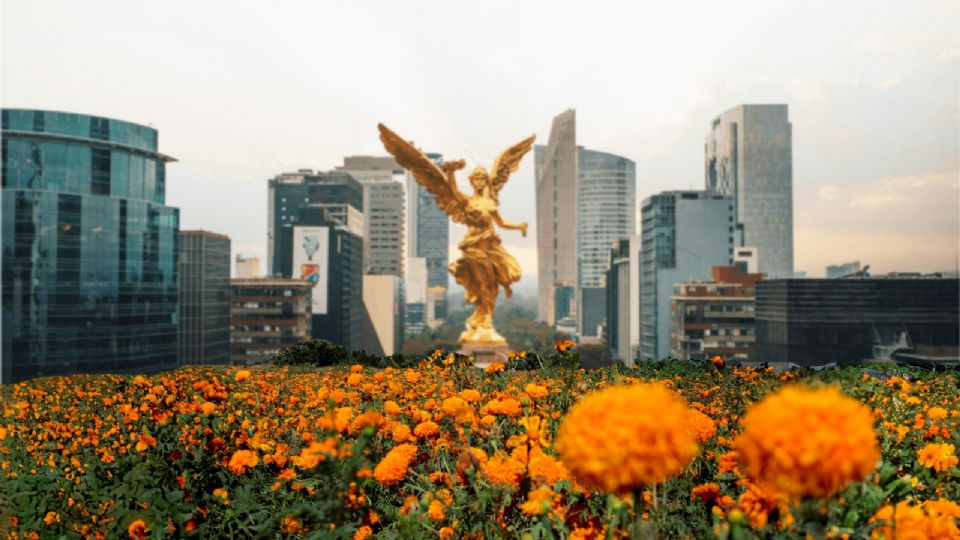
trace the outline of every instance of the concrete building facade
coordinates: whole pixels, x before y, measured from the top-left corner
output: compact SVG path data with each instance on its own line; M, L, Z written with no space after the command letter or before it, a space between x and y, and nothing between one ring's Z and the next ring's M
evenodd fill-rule
M252 278L261 277L260 264L260 258L244 256L237 254L235 260L235 272L237 278Z
M646 198L641 205L640 305L640 356L643 360L664 358L670 354L670 300L676 283L694 280L705 281L710 279L713 266L732 265L734 252L734 207L731 198L715 192L693 191L668 191Z
M577 201L578 150L576 142L576 119L574 110L570 109L554 118L547 145L536 145L534 149L538 265L538 319L553 326L563 319L576 320L576 297L569 294L577 288Z
M230 362L230 261L231 245L230 238L224 235L202 230L180 231L179 254L179 364L226 364Z
M344 165L337 169L347 172L362 184L363 194L364 234L364 274L377 275L391 275L403 278L406 249L406 191L404 183L405 171L392 157L362 156L349 156L344 159Z
M736 218L736 246L757 247L758 269L772 278L788 278L794 275L792 183L792 125L788 119L788 105L742 105L726 111L713 120L705 145L705 189L732 196Z
M712 280L708 282L691 281L675 284L671 303L671 356L682 360L697 359L707 359L717 355L728 360L755 361L755 284L763 278L762 274L745 273L735 266L717 266L712 269Z
M370 320L375 334L377 353L388 356L402 351L405 328L405 303L403 295L403 284L401 278L393 275L363 275L363 299L365 308Z
M311 293L313 284L306 280L271 278L239 278L231 280L230 313L230 356L232 365L250 365L268 363L281 349L310 339L311 323Z

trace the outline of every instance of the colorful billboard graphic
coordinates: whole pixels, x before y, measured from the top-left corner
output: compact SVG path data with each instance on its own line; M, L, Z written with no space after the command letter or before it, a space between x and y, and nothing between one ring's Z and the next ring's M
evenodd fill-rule
M313 285L311 308L314 315L322 315L327 313L327 301L329 266L329 229L325 227L294 227L293 250L293 261L294 277L310 281Z

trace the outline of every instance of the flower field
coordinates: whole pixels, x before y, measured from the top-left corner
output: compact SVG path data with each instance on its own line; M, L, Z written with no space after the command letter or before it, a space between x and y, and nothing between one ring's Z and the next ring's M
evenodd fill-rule
M283 537L324 538L754 538L957 538L960 494L956 448L960 426L959 374L898 369L896 376L847 368L826 372L782 372L674 362L648 363L638 368L514 370L496 364L483 371L461 363L451 355L436 354L416 368L193 367L153 376L98 375L44 378L4 388L0 426L0 534L10 538L180 538Z

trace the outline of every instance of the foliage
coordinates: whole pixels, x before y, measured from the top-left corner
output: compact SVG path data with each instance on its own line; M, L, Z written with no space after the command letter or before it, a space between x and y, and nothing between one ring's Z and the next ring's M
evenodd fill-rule
M649 362L632 369L617 365L602 369L477 370L454 354L436 351L411 368L344 366L337 350L316 343L305 350L333 366L315 368L298 359L296 367L191 367L152 376L85 375L43 378L4 387L0 423L0 530L11 537L292 538L575 538L623 537L700 538L862 538L890 534L895 519L896 536L933 531L942 539L958 534L960 470L949 454L960 442L960 378L957 373L897 368L895 372L868 375L853 367L821 372L718 368L708 363ZM830 386L867 407L882 457L863 480L853 479L832 497L791 498L751 479L734 448L747 408L792 384L814 389ZM576 463L564 463L556 451L558 426L583 396L614 386L657 383L680 396L697 415L689 417L700 447L680 474L626 493L604 493L587 488L576 476L587 460L604 459L610 474L621 474L608 457L578 448ZM655 412L659 402L640 398L634 407ZM797 423L807 429L832 430L832 424ZM617 425L598 422L597 435ZM675 420L668 423L680 431L691 427ZM301 350L289 358L313 358Z

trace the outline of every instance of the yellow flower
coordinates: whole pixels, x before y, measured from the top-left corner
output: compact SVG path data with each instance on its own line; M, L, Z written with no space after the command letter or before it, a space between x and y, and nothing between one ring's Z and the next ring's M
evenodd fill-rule
M259 460L256 452L249 450L237 450L231 457L228 465L228 469L235 474L240 475L244 474L248 468L256 466L259 462Z
M222 488L218 488L213 490L213 495L223 500L224 504L229 504L228 500L229 498L227 489Z
M587 487L613 493L624 493L641 486L661 482L681 472L691 462L697 451L696 439L687 424L689 408L674 392L659 384L638 384L629 386L617 386L589 395L571 409L561 423L556 436L556 448L563 462L575 478Z
M928 409L927 416L932 420L938 420L946 418L948 414L947 410L941 407L934 406Z
M46 514L44 518L44 522L48 525L52 525L54 523L58 523L62 520L60 516L57 512L51 511Z
M942 472L958 464L958 458L955 454L955 445L946 443L929 443L918 451L918 461L925 467L933 469L938 472Z
M850 483L863 480L875 467L880 455L870 409L854 399L844 396L835 388L812 390L799 387L787 387L752 406L742 420L743 431L734 444L739 453L742 470L754 480L796 497L826 497L832 495Z
M380 461L374 470L374 478L382 484L389 486L401 481L405 477L407 470L414 459L418 450L417 446L410 444L400 444L389 451L387 455Z

